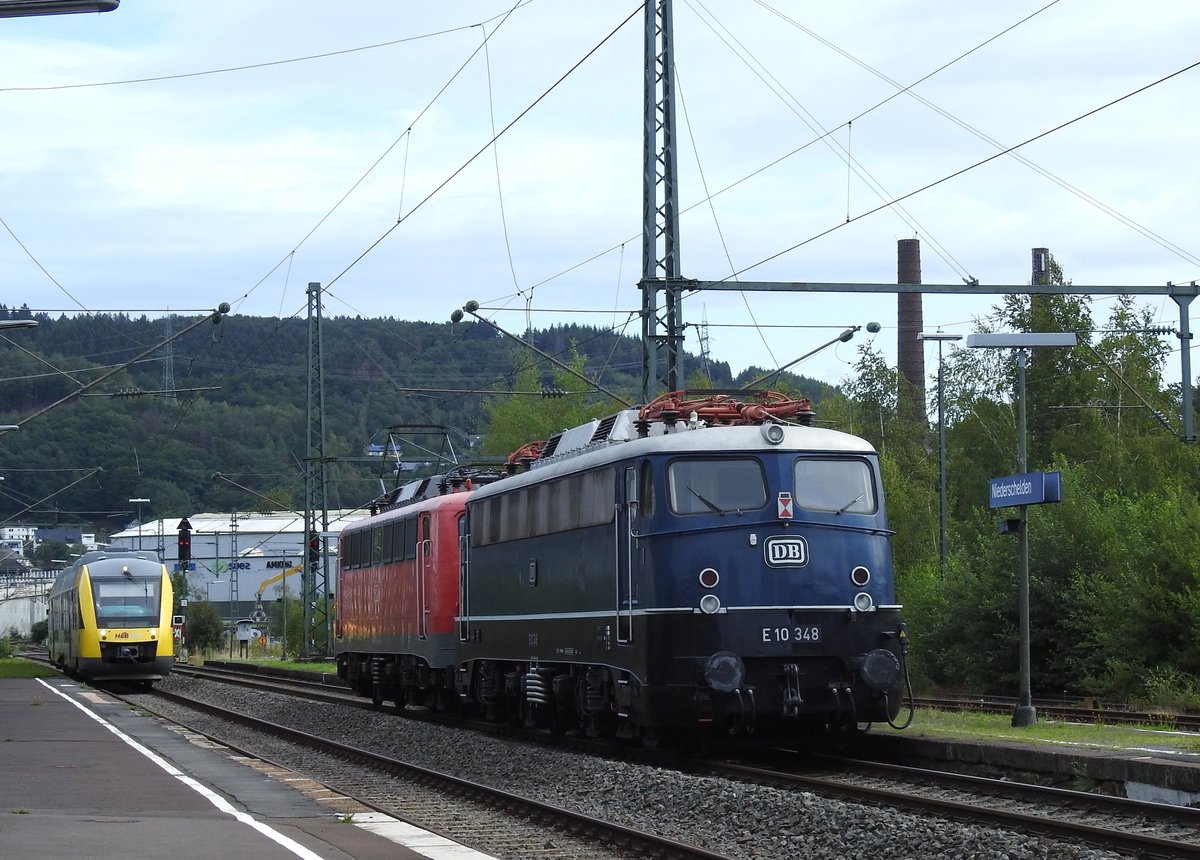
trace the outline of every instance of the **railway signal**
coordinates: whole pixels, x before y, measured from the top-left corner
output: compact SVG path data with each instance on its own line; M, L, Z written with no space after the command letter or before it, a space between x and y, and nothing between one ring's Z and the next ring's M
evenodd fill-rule
M189 520L185 517L179 523L177 527L178 531L177 546L177 559L183 569L186 569L186 567L191 560L191 526Z

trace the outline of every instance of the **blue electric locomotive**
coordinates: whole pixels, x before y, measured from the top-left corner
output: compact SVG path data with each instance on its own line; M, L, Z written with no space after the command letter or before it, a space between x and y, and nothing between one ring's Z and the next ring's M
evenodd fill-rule
M895 596L888 525L876 452L861 438L812 426L808 403L770 393L740 401L724 395L693 399L677 391L646 405L564 432L518 457L526 470L474 491L468 501L468 532L462 557L457 688L460 697L497 718L649 740L692 729L798 736L896 718L904 696L906 632Z

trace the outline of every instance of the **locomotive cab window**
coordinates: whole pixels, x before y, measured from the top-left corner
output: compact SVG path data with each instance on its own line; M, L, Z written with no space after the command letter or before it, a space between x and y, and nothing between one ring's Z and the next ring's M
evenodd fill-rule
M751 458L720 458L714 459L676 460L669 465L667 474L670 506L674 513L683 515L716 513L721 514L760 509L766 504L767 496L765 481L760 462Z
M111 628L156 626L160 603L160 582L156 579L126 577L118 579L92 578L92 584L97 622L100 626Z
M872 471L868 463L861 459L799 459L794 466L795 501L798 507L808 510L836 513L875 514L878 508Z

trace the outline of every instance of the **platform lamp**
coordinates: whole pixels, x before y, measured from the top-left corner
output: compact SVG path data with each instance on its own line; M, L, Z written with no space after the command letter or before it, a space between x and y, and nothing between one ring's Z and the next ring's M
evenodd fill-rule
M937 402L939 450L939 528L940 572L944 579L946 571L947 555L947 497L946 474L946 450L944 408L942 351L944 342L962 340L963 335L937 332L935 333L920 333L917 337L921 342L936 341L938 345Z
M1029 348L1072 347L1078 343L1075 332L1035 332L1031 333L992 333L970 334L967 339L967 348L1017 349L1018 451L1020 473L1027 473L1026 420L1026 369ZM1029 550L1027 524L1027 505L1020 505L1018 522L1019 556L1020 692L1011 723L1015 728L1036 724L1036 710L1032 705L1031 694L1029 592Z

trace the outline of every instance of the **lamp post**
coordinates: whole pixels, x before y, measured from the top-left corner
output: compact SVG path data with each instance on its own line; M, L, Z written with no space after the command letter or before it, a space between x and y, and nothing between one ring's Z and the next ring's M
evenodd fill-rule
M937 400L939 450L939 530L940 572L944 579L946 571L947 554L947 507L946 462L942 353L943 343L947 341L957 341L962 339L962 335L937 332L937 333L918 333L918 341L936 341L938 345Z
M1008 348L1017 350L1018 381L1017 386L1018 416L1018 449L1019 469L1022 474L1028 472L1026 438L1026 368L1029 349L1041 347L1069 347L1077 345L1077 338L1074 332L1053 333L971 334L967 340L967 348ZM1029 555L1027 505L1023 504L1019 506L1019 587L1020 687L1018 702L1014 710L1011 723L1015 728L1036 724L1036 709L1032 706L1031 697L1029 592Z
M137 506L138 530L138 550L142 551L142 505L151 503L148 498L133 498L128 500L128 502Z

